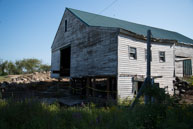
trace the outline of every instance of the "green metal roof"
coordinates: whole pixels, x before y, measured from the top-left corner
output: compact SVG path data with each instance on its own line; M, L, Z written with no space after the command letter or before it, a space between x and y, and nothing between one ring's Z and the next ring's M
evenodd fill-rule
M94 26L109 27L120 28L133 32L137 34L146 36L147 30L150 29L154 38L161 39L177 40L178 42L187 43L193 44L193 40L183 35L176 32L166 30L157 28L144 25L134 23L126 21L113 18L108 17L95 14L78 10L73 9L69 8L66 8L86 24L90 26Z

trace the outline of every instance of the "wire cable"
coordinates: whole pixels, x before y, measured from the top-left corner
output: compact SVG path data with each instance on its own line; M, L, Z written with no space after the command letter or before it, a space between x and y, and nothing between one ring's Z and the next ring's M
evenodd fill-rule
M119 0L114 0L113 2L106 7L101 11L97 14L99 15L101 14L108 9L118 1ZM94 20L94 18L95 20L97 16L95 16L95 17L89 20L88 22L90 22Z
M114 0L111 4L104 8L103 10L98 13L99 14L101 14L113 5L119 0Z

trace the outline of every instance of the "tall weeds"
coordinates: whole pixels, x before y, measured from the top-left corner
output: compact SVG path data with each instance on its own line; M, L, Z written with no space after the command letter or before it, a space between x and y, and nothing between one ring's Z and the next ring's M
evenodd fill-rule
M94 106L76 107L71 107L67 108L61 107L56 103L56 104L49 105L31 100L27 100L22 102L16 102L12 100L6 101L1 99L0 104L0 129L175 129L193 129L193 105L180 105L158 104L147 104L149 105L140 104L136 105L132 110L128 108L121 106L115 106L98 108Z

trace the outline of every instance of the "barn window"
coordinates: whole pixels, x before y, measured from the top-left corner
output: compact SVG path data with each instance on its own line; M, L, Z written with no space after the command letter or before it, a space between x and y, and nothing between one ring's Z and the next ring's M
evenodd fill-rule
M67 32L67 20L65 20L65 32Z
M160 62L165 62L165 51L160 51L159 54L159 58Z
M137 49L133 47L129 47L129 55L130 59L137 59Z
M145 60L147 60L147 49L145 49ZM151 54L150 59L152 62L152 52L150 51Z

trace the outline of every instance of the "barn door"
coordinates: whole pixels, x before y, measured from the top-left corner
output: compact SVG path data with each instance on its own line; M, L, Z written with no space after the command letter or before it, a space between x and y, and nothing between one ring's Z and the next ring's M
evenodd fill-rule
M183 75L186 76L191 76L192 74L192 64L191 59L187 59L189 60L184 60L183 63Z

